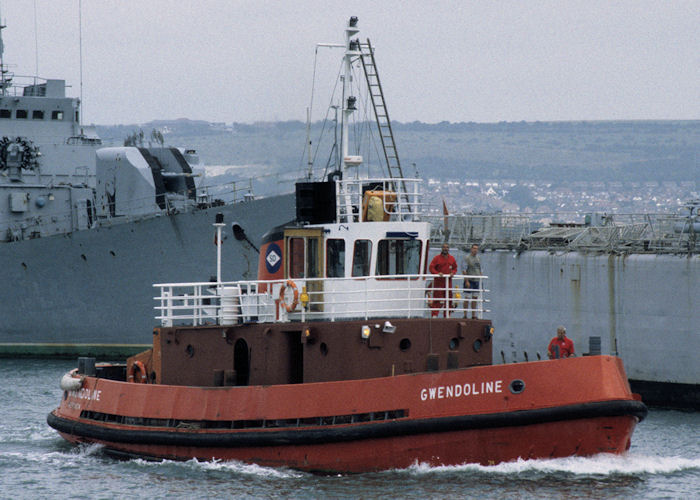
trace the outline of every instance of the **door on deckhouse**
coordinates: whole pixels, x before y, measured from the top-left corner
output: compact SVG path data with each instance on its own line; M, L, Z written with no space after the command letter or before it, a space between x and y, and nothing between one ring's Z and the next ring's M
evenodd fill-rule
M319 312L323 310L323 282L320 278L324 276L323 234L321 229L286 229L285 234L285 278L293 280L305 279L310 281L306 281L306 291L309 296L309 312Z

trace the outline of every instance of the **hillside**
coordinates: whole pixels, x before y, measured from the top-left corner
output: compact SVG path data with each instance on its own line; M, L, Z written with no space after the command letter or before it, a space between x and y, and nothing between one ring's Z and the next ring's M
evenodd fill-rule
M461 123L394 123L393 128L404 169L411 173L414 164L422 176L442 180L461 180L509 179L516 182L531 181L573 182L578 181L699 181L700 121L612 121L608 122L505 122L493 124ZM306 133L306 125L299 121L249 124L215 124L199 121L178 120L153 122L140 125L98 126L98 132L108 143L121 144L124 138L135 130L142 129L147 137L154 128L163 132L167 144L185 146L197 149L207 165L250 165L265 166L268 172L303 174L306 162L304 148ZM317 165L326 166L332 138L332 129L317 155ZM311 137L316 149L323 123L315 123L312 128ZM376 151L360 152L367 158L377 157ZM333 124L326 124L325 131L329 131Z

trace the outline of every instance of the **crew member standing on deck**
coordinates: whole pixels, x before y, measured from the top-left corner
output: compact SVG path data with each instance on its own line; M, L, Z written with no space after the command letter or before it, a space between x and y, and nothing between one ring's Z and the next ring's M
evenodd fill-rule
M557 329L557 336L551 340L548 349L548 355L550 359L561 358L566 358L574 355L574 345L572 340L566 337L566 330L564 326L559 326Z
M445 242L442 246L441 253L437 255L433 258L429 267L430 273L440 275L433 280L433 299L431 303L432 312L432 316L437 316L439 313L439 309L445 307L444 301L447 287L451 288L452 282L452 276L456 273L458 268L456 260L453 256L449 254L449 245ZM445 275L449 276L449 279L445 279ZM445 316L448 316L446 311Z
M469 279L465 278L464 282L465 296L471 296L472 299L478 299L481 287L481 280L475 277L482 275L480 260L478 254L478 244L474 243L471 247L470 252L464 259L464 273L472 278ZM476 308L479 303L475 300L470 300L468 303L468 310L471 310L471 315L472 319L477 319L477 312ZM467 316L468 311L465 311L465 319Z

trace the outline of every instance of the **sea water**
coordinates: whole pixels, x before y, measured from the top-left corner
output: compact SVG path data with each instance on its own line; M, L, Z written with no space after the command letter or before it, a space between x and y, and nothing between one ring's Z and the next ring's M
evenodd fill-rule
M485 467L471 464L448 467L430 467L418 463L406 469L355 475L317 475L284 468L273 468L230 462L116 460L104 454L100 446L72 447L46 424L46 414L58 405L62 392L58 386L61 375L76 365L74 361L0 360L0 378L3 389L0 394L0 498L175 498L507 498L698 498L700 490L700 412L684 412L652 408L646 420L637 426L629 452L622 456L600 455L594 457L520 461Z

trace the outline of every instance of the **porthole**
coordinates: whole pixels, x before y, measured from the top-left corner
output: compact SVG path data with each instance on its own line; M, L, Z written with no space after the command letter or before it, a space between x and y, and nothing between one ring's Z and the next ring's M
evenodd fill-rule
M482 342L480 339L476 339L473 344L473 349L475 352L479 352L482 346Z
M452 338L449 343L449 349L453 351L457 350L459 346L459 339L457 338Z
M186 353L191 359L194 355L194 347L190 344L188 344L185 350Z
M409 339L407 338L405 338L401 340L399 344L400 350L405 352L409 350L411 346L411 343Z
M519 394L523 392L525 388L525 384L524 380L516 379L512 381L511 382L509 386L510 391L514 394Z
M328 348L326 343L322 342L320 345L320 351L323 356L326 356L328 353Z

